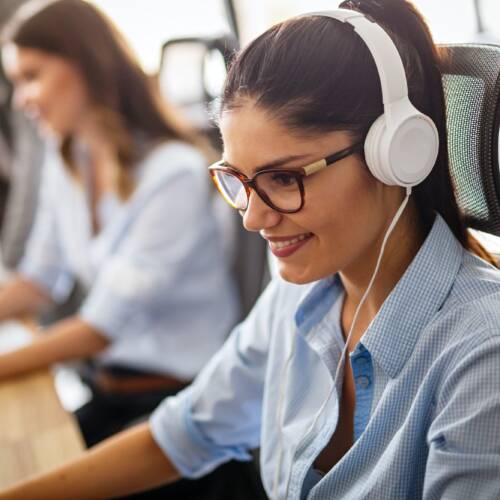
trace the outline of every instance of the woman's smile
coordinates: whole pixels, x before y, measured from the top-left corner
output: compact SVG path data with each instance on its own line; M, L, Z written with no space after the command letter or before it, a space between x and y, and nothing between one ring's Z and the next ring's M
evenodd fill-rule
M306 244L313 237L313 233L303 233L291 236L275 237L261 235L268 241L271 252L277 257L282 258L289 257Z

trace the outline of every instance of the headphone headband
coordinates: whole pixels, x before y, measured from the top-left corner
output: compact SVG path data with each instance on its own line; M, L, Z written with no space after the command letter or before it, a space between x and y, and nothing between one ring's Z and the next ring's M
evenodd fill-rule
M437 158L439 150L439 135L433 120L416 109L409 100L407 79L402 59L395 44L383 27L367 18L363 13L346 9L306 13L300 17L318 16L331 18L341 22L350 24L369 50L376 65L382 92L384 113L372 124L365 140L365 160L372 174L383 183L390 185L397 185L408 188L422 182L431 171Z
M313 16L328 17L351 25L364 42L371 54L375 62L378 72L381 85L383 101L386 113L390 111L390 105L408 97L408 90L405 70L399 53L393 41L384 29L376 23L371 21L362 13L346 9L337 9L330 11L325 11L311 12L304 15L308 17Z

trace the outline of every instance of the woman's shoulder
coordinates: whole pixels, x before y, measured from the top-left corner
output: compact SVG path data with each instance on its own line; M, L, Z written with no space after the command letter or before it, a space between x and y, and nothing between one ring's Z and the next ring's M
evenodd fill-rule
M459 330L464 332L470 331L476 342L480 337L489 338L493 336L500 338L500 270L469 252L465 250L461 267L451 291L445 312L449 313L461 319L459 323L463 326Z
M428 379L435 381L434 387L440 388L446 385L450 390L438 392L444 405L458 384L464 372L471 377L489 376L492 366L500 366L500 270L464 249L459 269L452 286L443 302L429 320L418 339L416 353L413 357L414 362L413 366L429 365L429 371L434 374ZM492 365L488 360L492 357L496 359Z
M456 283L453 290L456 300L466 304L476 300L487 300L487 297L500 293L500 270L469 251L464 250L464 254L461 266L457 276Z

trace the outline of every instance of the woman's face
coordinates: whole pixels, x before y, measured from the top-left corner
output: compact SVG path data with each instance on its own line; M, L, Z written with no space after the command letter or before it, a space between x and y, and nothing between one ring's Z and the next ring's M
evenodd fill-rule
M18 47L10 44L3 48L2 57L6 73L14 86L14 105L24 111L27 116L35 120L43 130L59 136L63 136L74 131L76 124L80 124L88 107L89 98L86 86L77 67L66 59L35 49Z
M267 206L253 190L251 194L248 207L243 216L243 224L247 230L258 231L268 242L271 250L278 260L280 273L283 278L294 283L307 283L323 278L340 271L358 273L368 264L372 266L374 256L380 248L380 242L387 225L400 201L400 193L393 188L383 185L370 174L366 165L358 155L351 155L325 169L304 178L305 204L299 212L292 214L282 214ZM224 145L224 160L249 178L260 168L271 163L281 162L280 167L299 168L352 145L354 141L349 133L341 131L302 135L295 131L290 131L251 101L245 101L242 106L223 113L220 124Z

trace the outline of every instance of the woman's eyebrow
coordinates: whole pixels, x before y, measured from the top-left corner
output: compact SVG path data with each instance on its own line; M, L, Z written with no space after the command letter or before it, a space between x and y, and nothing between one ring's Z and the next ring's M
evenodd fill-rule
M253 169L253 173L257 173L263 170L282 167L284 165L300 160L305 159L311 155L302 154L304 155L291 155L273 160L273 161L260 166ZM222 161L223 165L231 168L236 171L241 173L241 170L236 167L223 158Z

